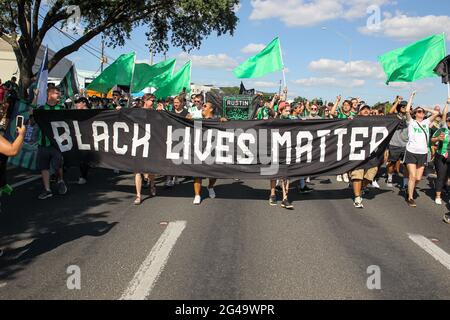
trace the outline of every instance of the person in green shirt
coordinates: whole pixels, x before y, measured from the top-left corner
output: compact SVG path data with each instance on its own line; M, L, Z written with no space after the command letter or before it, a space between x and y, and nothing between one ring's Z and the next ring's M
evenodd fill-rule
M333 117L339 119L347 119L352 118L356 116L356 113L352 111L352 104L350 100L345 100L340 108L339 105L341 100L341 96L337 96L336 102L330 112Z
M450 122L450 113L448 113L448 106L450 102L450 98L449 98L445 107L443 115L441 122L441 128L436 131L433 135L431 142L433 146L436 146L436 152L434 160L437 176L436 182L436 186L435 200L436 204L441 205L442 201L441 197L442 191L448 180L450 176L450 161L449 157L450 149L450 136L449 132Z
M67 192L67 187L63 179L63 157L61 151L56 147L52 145L48 137L41 132L39 135L38 144L38 153L37 155L38 167L41 172L44 187L44 191L38 197L39 200L44 200L53 196L53 194L50 185L50 167L57 173L57 179L58 193L64 196ZM47 101L45 105L41 106L34 106L34 108L44 110L60 110L64 109L64 106L60 104L60 90L56 87L49 87L47 90ZM38 94L36 94L37 99Z

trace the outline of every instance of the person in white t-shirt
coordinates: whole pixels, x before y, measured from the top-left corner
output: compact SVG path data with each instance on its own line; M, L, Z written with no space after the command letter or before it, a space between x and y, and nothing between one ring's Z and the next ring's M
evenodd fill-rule
M414 91L411 95L406 110L406 114L408 126L408 142L406 148L404 163L407 167L409 175L409 179L408 190L406 199L410 207L415 207L417 206L414 200L415 185L421 181L425 167L428 161L428 155L430 151L429 145L430 137L430 128L439 112L419 107L415 108L412 117L411 112L411 108L416 92ZM428 119L424 119L427 112L432 114Z

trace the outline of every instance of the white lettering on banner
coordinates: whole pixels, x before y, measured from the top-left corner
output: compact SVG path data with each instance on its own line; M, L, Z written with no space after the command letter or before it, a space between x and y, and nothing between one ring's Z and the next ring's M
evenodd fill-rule
M151 125L149 124L145 124L145 133L144 137L140 138L139 137L139 131L140 125L138 124L134 124L134 135L132 145L132 157L136 157L137 152L137 148L142 147L143 147L143 153L142 157L147 158L149 154L149 142L151 138Z
M378 147L382 144L389 135L389 131L384 127L376 127L372 128L372 136L370 144L370 152L371 154L376 151ZM381 134L384 136L378 141L377 142L377 137L380 133Z
M231 147L229 146L234 144L234 132L220 131L220 129L217 133L217 144L215 149L216 153L216 162L220 164L233 164L233 152L234 148L229 148ZM230 142L224 144L224 140L226 140Z
M257 152L256 137L256 130L254 134L250 133L242 133L239 135L237 140L238 146L237 162L241 165L249 165L255 163L255 153ZM245 142L247 141L250 144L248 148ZM251 151L256 151L254 152Z
M363 138L367 138L369 137L368 128L353 128L352 130L350 146L350 161L361 161L365 160L365 151L361 149L360 153L356 153L356 149L359 148L363 148L364 146L364 142L362 141L357 141L356 139L359 135L363 137Z
M186 127L185 129L184 142L184 151L183 149L184 159L185 161L189 161L190 157L190 142L191 134L190 136L191 129L190 127Z
M291 140L291 132L287 131L282 135L278 132L273 132L272 135L272 162L275 163L279 163L279 152L280 146L286 145L286 163L287 165L291 164L291 155L292 151Z
M56 122L52 122L51 125L53 133L54 138L58 145L61 152L67 152L71 150L73 146L72 138L71 138L70 134L70 130L69 126L66 122L62 121L58 121ZM64 130L63 134L59 134L59 128L65 129Z
M334 134L338 136L337 151L337 161L341 161L343 158L343 139L344 135L347 135L347 129L343 128L339 129L335 129Z
M99 143L103 141L104 145L104 152L109 152L109 143L108 126L105 122L101 121L94 121L92 125L94 143L94 147L95 151L99 151ZM103 128L103 133L99 134L98 130L99 128Z
M80 150L85 151L89 151L91 150L91 146L88 144L83 144L82 139L82 137L79 126L78 121L73 121L73 124L77 141L79 151Z
M166 154L166 159L171 160L179 160L180 158L180 157L179 153L173 152L172 151L173 140L172 133L172 126L168 126L167 129L167 138L166 145L167 143Z
M119 144L119 129L122 129L125 133L129 133L129 128L127 124L123 122L115 122L113 126L113 149L116 153L120 155L124 155L128 152L128 147L129 146L125 145L123 147L119 147L118 142Z
M208 130L204 133L206 137L206 142L207 142L203 153L201 150L202 146L203 139L202 141L203 134L203 130L200 124L200 127L196 126L194 130L194 146L195 162L196 164L200 164L210 157L212 150L212 130ZM201 161L199 162L201 163L197 163L197 160Z
M312 161L312 148L313 136L310 131L306 131L304 132L299 132L297 136L296 158L296 163L301 163L301 158L304 153L307 153L307 163L311 163ZM304 146L302 146L302 140L305 140L303 139L307 139L308 143Z
M331 132L331 130L319 130L318 133L318 137L321 138L320 151L320 162L325 162L326 148L326 138Z

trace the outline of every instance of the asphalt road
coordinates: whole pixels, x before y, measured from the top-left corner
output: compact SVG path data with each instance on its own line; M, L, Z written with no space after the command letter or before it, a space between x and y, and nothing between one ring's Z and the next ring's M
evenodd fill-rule
M140 206L134 206L134 176L100 169L92 170L89 183L83 186L76 185L78 171L74 169L68 173L69 194L42 201L36 199L42 188L40 180L29 181L30 174L13 168L9 173L12 183L28 182L17 187L13 195L1 197L3 211L0 215L0 247L3 251L0 261L0 299L118 299L122 298L155 299L401 299L450 299L450 227L441 221L448 207L434 205L427 179L420 184L417 210L409 208L397 189L388 189L381 180L382 190L372 190L364 201L365 210L353 208L351 190L331 177L313 179L311 185L316 191L308 195L299 195L292 189L293 211L268 206L268 181L247 181L219 180L216 189L217 199L205 199L200 206L192 206L193 188L191 180L168 190L159 182L157 198L147 198ZM382 289L368 290L368 277L379 275L375 281ZM75 279L79 279L80 289L69 289L67 284ZM71 265L80 273L72 273ZM379 268L375 275L371 266ZM204 198L208 193L203 189Z

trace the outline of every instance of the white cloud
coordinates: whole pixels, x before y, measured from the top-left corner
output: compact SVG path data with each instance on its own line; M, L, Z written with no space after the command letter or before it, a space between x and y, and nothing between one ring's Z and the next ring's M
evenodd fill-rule
M360 27L358 30L362 33L368 35L379 35L400 40L409 41L418 40L434 34L439 34L445 32L447 35L447 39L450 40L450 16L436 16L432 15L417 17L410 17L404 14L398 12L396 15L389 14L385 14L385 17L377 28Z
M241 49L242 52L248 54L254 54L258 53L263 50L266 46L267 45L262 44L258 44L250 43L245 47Z
M352 61L351 64L347 62L341 60L323 59L312 61L309 65L309 70L320 72L325 74L334 75L343 75L350 76L356 78L361 78L382 79L385 77L382 69L379 63L370 61Z
M344 19L351 20L368 16L367 7L374 5L380 6L394 2L391 0L302 0L252 0L251 3L253 9L250 16L250 20L255 20L255 21L275 18L280 20L290 27L297 26L309 26L316 25L325 21L344 18Z
M184 52L178 55L177 60L178 64L182 65L188 61L188 60L192 60L193 68L210 69L220 69L231 70L238 66L238 62L234 59L225 54L210 55L202 56L194 55L190 55Z
M337 87L347 88L352 87L361 87L365 85L365 80L357 79L350 80L333 78L334 77L324 77L320 78L314 77L310 77L312 78L299 79L292 82L298 85L309 87L324 87L328 86Z

